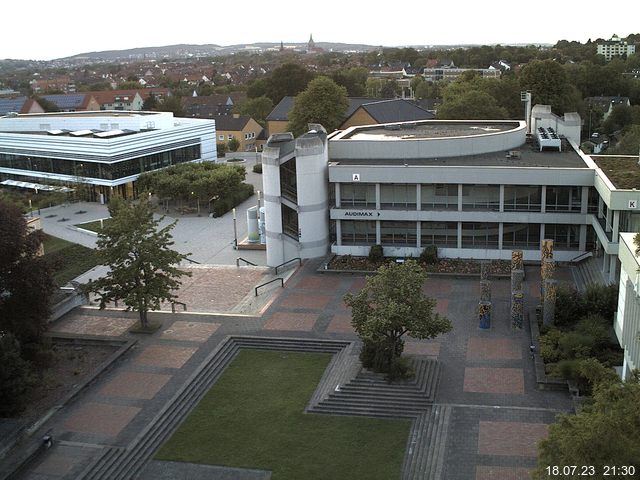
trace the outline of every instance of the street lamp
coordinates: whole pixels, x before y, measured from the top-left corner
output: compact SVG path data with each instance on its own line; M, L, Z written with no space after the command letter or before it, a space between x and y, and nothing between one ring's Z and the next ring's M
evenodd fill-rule
M238 249L237 232L237 227L236 220L237 222L236 215L236 209L235 206L232 210L233 218L234 238L234 249L236 250Z

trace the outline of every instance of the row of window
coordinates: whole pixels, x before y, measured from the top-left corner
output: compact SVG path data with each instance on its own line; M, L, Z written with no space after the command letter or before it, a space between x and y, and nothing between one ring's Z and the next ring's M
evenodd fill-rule
M421 210L458 210L459 204L458 184L420 184ZM500 185L462 185L461 204L463 211L473 210L500 211ZM504 185L504 211L523 211L540 212L542 208L542 186ZM380 184L380 209L416 210L417 206L417 184ZM582 187L574 186L546 186L545 212L580 212L582 199ZM340 183L339 199L341 208L376 208L376 184ZM597 210L598 197L595 189L591 189L588 203L590 213Z
M55 159L44 157L27 157L0 153L0 167L49 173L67 175L77 177L113 180L177 164L199 159L201 154L200 145L195 145L112 163L87 162L76 160Z
M256 137L256 133L255 132L251 132L249 133L245 133L244 135L244 139L247 140L252 139ZM218 134L218 140L224 142L225 138L224 134L220 134L219 136ZM227 134L227 140L229 141L233 139L235 135L231 134Z
M484 248L495 249L499 247L500 232L498 223L461 222L460 226L461 248ZM441 247L458 248L458 222L420 222L420 241L422 246L433 244ZM503 223L502 244L503 248L538 248L540 244L540 224ZM417 246L418 231L415 222L401 221L380 221L380 243L384 246ZM341 220L341 245L376 245L376 221L363 221ZM554 247L558 249L578 249L579 243L580 225L545 224L544 237L554 239ZM586 239L588 243L596 241L594 237ZM592 234L592 228L587 230Z

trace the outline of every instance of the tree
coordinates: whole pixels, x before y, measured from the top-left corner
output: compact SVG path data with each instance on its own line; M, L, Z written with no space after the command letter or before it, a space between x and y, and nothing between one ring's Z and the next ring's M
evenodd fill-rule
M314 78L314 74L306 69L302 66L294 63L286 63L275 69L268 77L256 80L250 84L247 90L247 95L251 98L256 98L262 96L270 98L274 105L279 103L282 98L286 96L295 96L306 88L308 83Z
M155 95L151 94L144 100L142 107L142 111L152 111L157 109L158 105L158 101Z
M289 124L288 129L297 136L307 131L307 123L318 123L323 125L328 132L337 129L344 120L346 112L349 106L346 89L338 85L329 78L323 76L312 80L306 90L298 95L295 100L293 109L289 115Z
M562 65L553 60L535 60L523 66L520 76L520 83L523 90L530 90L532 94L532 99L534 104L542 104L551 105L553 111L558 115L562 115L566 112L579 110L579 91L568 82L567 75Z
M4 417L14 415L20 412L24 407L24 398L30 388L34 385L35 381L30 364L22 358L21 353L20 344L13 334L0 331L0 417Z
M86 285L86 291L99 294L101 310L110 302L121 300L127 305L127 310L138 311L141 328L148 328L147 314L149 310L159 309L161 302L174 300L177 296L173 293L181 284L180 277L192 275L177 268L178 263L188 258L188 254L181 254L169 248L174 244L170 232L175 227L176 221L159 229L162 218L154 221L152 208L148 199L144 196L138 203L130 203L116 196L109 204L109 210L112 220L99 232L97 244L99 258L110 269L107 275Z
M58 112L59 110L58 106L53 102L42 97L36 96L32 98L43 108L45 112Z
M234 137L230 140L229 140L227 144L229 151L233 152L237 152L240 146L240 143L238 139Z
M424 295L422 288L427 276L426 272L412 259L400 264L395 263L381 266L375 276L368 277L365 287L357 294L347 293L344 298L344 303L352 308L352 324L356 332L363 342L361 357L364 366L393 375L395 367L404 347L403 335L407 334L419 339L429 339L451 330L452 326L449 320L433 311L437 301Z
M223 142L218 142L216 145L217 153L217 157L220 158L224 157L226 153L228 150L227 144Z
M344 68L336 71L331 74L331 78L337 84L346 88L347 92L350 97L361 97L366 95L366 83L368 76L368 69L361 67L353 67L351 68Z
M42 333L46 330L47 322L50 312L49 300L55 288L52 276L54 265L39 254L44 235L40 230L29 230L25 220L20 211L16 206L0 201L0 331L11 332L24 345L40 343Z
M273 109L274 105L272 101L267 96L262 96L255 98L250 98L240 105L238 110L241 115L246 115L252 118L262 126L266 127L266 118Z
M471 90L460 95L445 101L438 109L437 119L503 119L508 117L506 110L498 106L496 100L492 96L485 92L477 90Z
M622 136L617 144L610 152L614 154L620 154L637 155L640 150L640 125L631 125Z
M537 480L550 478L546 467L558 466L561 470L563 466L579 465L594 466L597 473L593 478L601 478L605 466L634 466L637 474L640 470L640 385L635 379L625 383L615 382L602 384L596 387L593 404L586 406L581 412L575 415L566 414L559 416L558 422L550 426L548 438L540 442L538 461L538 467L534 475ZM619 478L636 478L632 475L623 476Z

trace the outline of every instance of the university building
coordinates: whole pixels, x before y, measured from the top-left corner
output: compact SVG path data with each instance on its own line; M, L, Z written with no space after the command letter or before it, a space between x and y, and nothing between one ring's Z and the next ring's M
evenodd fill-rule
M185 162L216 160L216 138L215 121L186 118L176 118L169 112L88 111L76 112L29 114L11 114L0 118L0 184L25 186L34 185L70 185L81 183L86 185L90 201L107 201L114 193L128 199L135 196L135 181L141 173Z

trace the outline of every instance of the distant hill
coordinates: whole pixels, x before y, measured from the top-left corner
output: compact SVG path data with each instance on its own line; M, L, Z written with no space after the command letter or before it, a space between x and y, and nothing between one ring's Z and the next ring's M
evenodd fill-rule
M88 52L56 60L96 60L109 61L129 59L180 58L186 58L200 56L218 56L242 52L261 51L269 49L277 49L281 46L279 42L275 43L264 42L262 43L242 44L227 46L222 46L214 44L195 45L191 44L185 44L151 47L144 47L122 50L114 50L94 52ZM368 51L379 47L370 45L318 42L316 46L328 51ZM285 47L289 49L293 47L297 50L306 50L307 43L284 43Z

